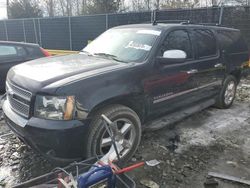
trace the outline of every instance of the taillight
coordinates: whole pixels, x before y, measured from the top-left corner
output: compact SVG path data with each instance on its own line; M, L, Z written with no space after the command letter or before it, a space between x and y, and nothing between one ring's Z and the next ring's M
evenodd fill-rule
M42 48L40 48L45 57L51 56L49 52Z

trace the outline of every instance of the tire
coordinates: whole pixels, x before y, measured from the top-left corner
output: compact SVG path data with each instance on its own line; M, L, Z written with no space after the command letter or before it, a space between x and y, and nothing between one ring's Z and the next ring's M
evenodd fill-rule
M236 94L237 84L238 83L235 77L231 75L230 75L225 78L225 79L219 95L215 106L219 108L224 109L230 108L233 103Z
M126 128L131 124L130 128L126 134L124 134L124 139L130 140L132 143L129 150L123 154L121 158L121 162L125 162L132 158L138 147L141 139L141 123L139 118L137 114L131 109L125 106L121 105L112 105L104 108L99 111L94 115L91 123L90 124L90 128L87 140L87 147L86 151L87 157L92 157L98 155L102 155L106 154L109 150L111 145L106 144L109 142L104 142L105 138L109 141L108 136L109 137L102 120L101 115L103 114L107 116L110 120L117 123L118 128L124 128L120 129L125 133ZM125 123L128 123L128 126L125 126Z

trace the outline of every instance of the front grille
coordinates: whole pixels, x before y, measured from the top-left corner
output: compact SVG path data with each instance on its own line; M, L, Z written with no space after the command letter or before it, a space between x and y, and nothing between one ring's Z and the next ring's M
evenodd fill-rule
M32 96L32 93L26 90L15 85L8 82L8 84L14 93L19 96L23 98L28 101L30 101Z
M30 105L32 94L31 92L24 89L9 82L6 83L6 88L7 98L13 111L14 111L20 115L24 116L24 117L28 118L30 113Z

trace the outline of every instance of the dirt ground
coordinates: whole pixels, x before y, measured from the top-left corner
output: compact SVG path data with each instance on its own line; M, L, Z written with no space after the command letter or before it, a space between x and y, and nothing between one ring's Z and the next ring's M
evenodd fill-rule
M176 124L170 128L166 128L155 132L147 132L143 134L142 140L139 149L131 161L132 164L137 161L157 159L161 163L153 167L145 166L138 169L129 174L136 182L138 188L148 187L155 188L159 187L166 188L203 188L208 172L217 172L250 180L250 83L250 77L242 80L238 87L238 91L236 100L232 108L225 110L210 108L196 114ZM55 167L55 165L47 161L20 142L14 135L10 134L3 121L0 121L0 152L0 187L9 187L18 182L24 181L42 174L49 171ZM218 188L243 188L248 186L215 179L219 183ZM150 186L146 186L147 183L154 184Z

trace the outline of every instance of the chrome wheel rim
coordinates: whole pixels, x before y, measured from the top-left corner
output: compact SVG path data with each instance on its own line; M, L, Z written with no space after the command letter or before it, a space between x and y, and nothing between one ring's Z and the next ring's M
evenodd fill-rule
M226 105L230 105L232 102L235 96L236 88L235 82L234 81L230 81L227 86L226 90L225 91L224 97L224 101Z
M114 121L114 122L116 125L118 130L118 134L119 134L116 138L116 142L118 142L123 145L126 145L126 148L120 153L120 157L122 158L131 151L133 145L135 141L136 136L136 132L135 127L131 121L129 119L125 118L121 118ZM107 153L108 153L111 148L112 144L112 142L111 138L106 130L105 130L102 135L101 137L99 150L102 156L103 155Z

